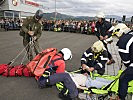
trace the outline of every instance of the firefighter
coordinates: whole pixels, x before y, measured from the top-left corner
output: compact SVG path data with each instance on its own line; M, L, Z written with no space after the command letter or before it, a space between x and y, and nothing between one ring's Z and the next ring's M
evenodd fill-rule
M109 22L105 20L105 16L103 12L99 12L96 16L98 18L98 22L97 20L95 28L95 33L98 38L98 39L102 41L104 45L107 50L108 54L109 62L107 62L107 65L109 65L113 63L115 63L115 62L112 56L108 50L107 46L108 42L107 44L106 39L109 39L111 37L112 33L112 26L110 22L109 24Z
M72 58L72 54L70 49L66 48L64 48L60 50L59 53L56 54L52 59L49 65L49 67L47 67L46 71L48 71L52 74L53 73L64 73L65 71L66 66L65 65L65 61L70 60Z
M94 72L92 71L97 70L98 73L102 75L104 74L105 70L105 65L108 59L108 55L107 52L104 47L103 43L99 40L100 41L95 42L92 46L93 47L91 47L84 52L81 59L81 64L82 68L86 73L86 71L89 72Z
M34 59L33 58L32 49L31 49L33 46L34 51L36 55L39 53L39 45L38 40L41 36L42 32L42 25L41 21L42 21L43 14L42 10L37 10L37 11L34 16L28 17L26 19L23 23L23 24L20 30L20 34L23 38L23 44L26 49L29 61L30 60ZM31 43L33 43L31 47L31 45L30 41L34 41Z
M65 95L61 96L59 95L60 98L65 98L67 100L78 100L76 99L78 95L78 91L75 84L71 78L70 77L68 73L65 73L65 61L70 60L72 58L72 54L70 50L71 49L66 48L62 48L64 49L60 50L58 54L53 59L54 63L53 61L54 65L53 63L51 67L51 63L48 70L47 68L46 71L48 71L52 74L51 75L47 77L41 76L38 80L39 89L40 87L41 89L44 88L51 86L57 83L58 82L64 82L65 87L69 90L69 95L67 96L63 96ZM62 59L58 59L59 57L64 58Z
M118 40L117 44L118 48L118 51L122 61L126 67L126 68L121 75L119 79L118 95L120 99L121 100L125 100L125 98L127 94L128 86L128 82L132 80L133 80L133 30L130 30L125 24L121 23L120 23L118 24L117 24L113 30L113 34L117 36L119 40Z

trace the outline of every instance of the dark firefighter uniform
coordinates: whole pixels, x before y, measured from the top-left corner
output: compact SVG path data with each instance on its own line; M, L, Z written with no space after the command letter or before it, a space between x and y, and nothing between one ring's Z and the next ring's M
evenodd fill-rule
M32 51L31 47L32 48L30 43L28 42L33 41L33 48L36 55L40 52L38 51L39 49L39 45L38 40L40 37L42 33L42 24L38 21L34 18L36 17L27 17L22 26L21 30L20 31L20 35L23 36L23 42L24 48L25 46L28 54L28 59L31 60L33 59ZM34 35L32 36L28 34L29 31L33 31L34 33ZM35 38L37 39L34 39Z
M81 67L83 63L84 64L88 66L89 67L93 67L95 71L96 69L98 73L102 75L104 74L105 70L105 63L106 63L108 59L108 55L106 50L103 50L98 53L94 53L91 48L87 49L83 54L81 60Z
M100 40L100 36L104 36L102 37L108 36L108 38L110 38L112 34L112 31L110 31L111 26L112 27L111 23L110 23L107 21L103 20L101 24L99 21L96 22L95 33L99 40ZM102 39L102 41L103 43L106 49L107 49L108 55L109 60L112 60L112 56L108 50L107 45Z
M120 77L119 82L120 80L119 84L119 88L118 90L119 96L122 100L126 100L125 99L127 93L128 87L128 82L132 80L133 80L133 31L131 31L126 34L124 34L120 37L118 42L117 43L119 53L122 60L125 66L127 67L125 71L124 69L124 71Z

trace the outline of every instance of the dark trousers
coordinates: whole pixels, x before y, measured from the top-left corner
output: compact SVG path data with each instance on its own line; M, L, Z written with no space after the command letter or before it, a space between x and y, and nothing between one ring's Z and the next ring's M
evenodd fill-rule
M121 75L119 81L118 93L121 100L125 100L125 98L127 94L128 86L128 82L132 80L133 80L133 67L129 67L125 70L124 71Z
M78 96L78 92L77 88L75 84L68 73L56 73L50 76L49 77L49 85L53 85L57 83L58 82L63 82L65 86L68 90L69 92L69 96L72 98L74 98ZM47 78L46 78L42 76L42 77L38 80L39 86L44 87L46 87L47 83L46 80L47 82Z
M108 49L107 44L102 41L104 45L105 49L106 48L108 55L108 59L111 60L112 58L112 56Z
M27 52L27 56L30 61L33 59L33 52L35 52L36 56L39 52L39 45L38 41L34 41L32 44L28 42L30 42L30 40L24 39L23 40L23 44ZM33 50L33 51L32 52L32 50Z

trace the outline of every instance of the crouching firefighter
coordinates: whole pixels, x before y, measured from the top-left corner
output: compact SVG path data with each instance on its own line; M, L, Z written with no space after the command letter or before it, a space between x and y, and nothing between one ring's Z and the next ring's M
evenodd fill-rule
M105 65L108 59L108 54L104 47L103 43L100 41L95 42L92 46L93 47L91 47L84 52L81 58L81 65L84 73L85 72L94 72L92 71L97 70L97 73L103 75L105 71Z
M117 36L119 40L118 41L117 43L118 49L119 54L122 60L122 61L127 68L124 70L119 79L118 93L120 100L125 100L125 98L127 94L128 86L128 82L132 80L133 80L133 30L130 30L125 24L121 23L117 24L119 25L116 25L113 31L113 34Z
M51 61L50 65L48 66L50 67L45 70L46 73L47 71L51 73L50 74L49 76L44 76L44 75L39 78L38 81L39 88L44 88L49 87L56 84L58 82L64 82L65 86L69 91L69 95L66 97L69 98L71 100L71 99L75 100L76 96L77 98L78 92L78 91L75 84L70 77L69 74L65 73L65 61L70 60L72 58L72 54L70 50L67 48L63 48L58 54L58 55L54 57ZM61 58L63 59L60 59ZM52 64L53 63L55 64Z

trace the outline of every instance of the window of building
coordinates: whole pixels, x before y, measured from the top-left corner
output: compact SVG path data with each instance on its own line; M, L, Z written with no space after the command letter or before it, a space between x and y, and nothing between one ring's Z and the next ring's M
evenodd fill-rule
M5 17L8 17L13 18L13 12L7 11L4 12Z
M19 12L14 12L14 18L19 18Z

